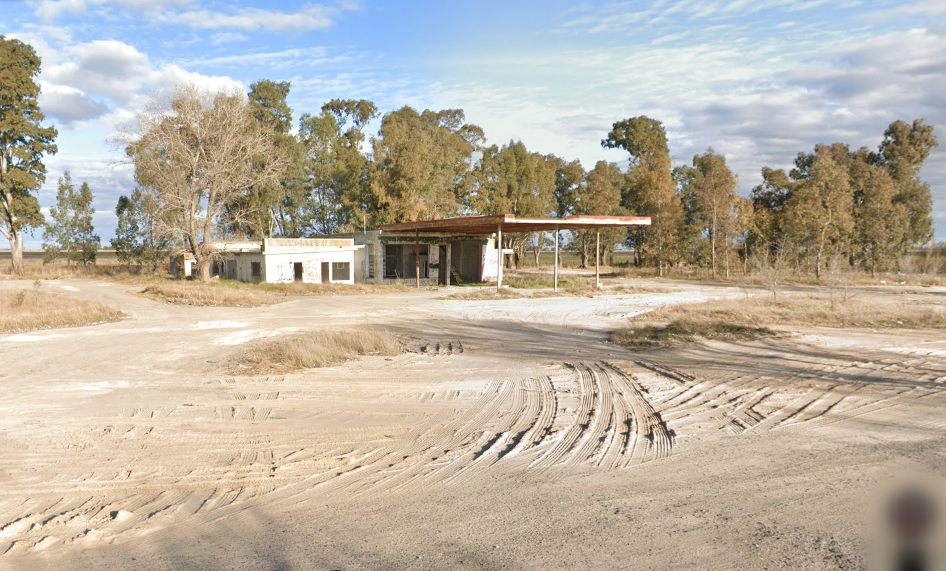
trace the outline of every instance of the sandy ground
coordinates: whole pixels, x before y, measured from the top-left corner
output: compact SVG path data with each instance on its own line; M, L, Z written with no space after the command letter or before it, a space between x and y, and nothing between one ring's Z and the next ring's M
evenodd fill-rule
M102 301L130 315L122 323L0 336L0 569L314 569L842 569L879 568L871 529L887 483L903 476L928 477L939 487L946 463L946 338L942 332L804 330L783 338L737 344L715 343L637 354L606 343L607 333L631 316L661 304L746 295L743 289L678 283L662 294L476 301L445 300L443 291L302 298L266 308L190 308L162 304L130 295L126 286L79 280L45 282L41 289ZM301 330L368 326L385 326L410 341L412 351L393 358L368 357L339 367L276 376L238 377L227 373L226 363L248 340ZM878 288L864 295L897 295L906 303L944 304L943 290ZM4 281L0 287L33 287Z

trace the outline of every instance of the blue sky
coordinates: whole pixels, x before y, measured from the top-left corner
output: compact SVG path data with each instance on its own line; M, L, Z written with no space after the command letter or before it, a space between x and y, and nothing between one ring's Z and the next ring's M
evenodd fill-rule
M788 167L798 152L837 141L875 149L892 120L923 118L943 137L946 123L946 3L941 0L675 0L578 3L554 0L455 2L434 1L226 2L195 0L99 0L3 1L5 35L31 43L43 59L41 106L59 130L59 154L48 159L49 177L39 196L42 207L54 204L56 180L68 168L76 181L88 181L96 195L96 228L106 245L114 232L116 198L133 190L132 168L109 141L146 104L149 94L187 81L211 88L245 89L258 79L290 80L295 120L333 98L369 98L386 112L408 104L419 109L462 108L469 122L483 126L490 144L521 139L529 149L580 161L589 169L597 160L624 161L622 151L601 149L600 142L614 121L643 114L665 122L675 162L686 163L709 146L724 154L739 176L743 195L759 182L762 166ZM946 141L922 173L933 188L937 239L946 241ZM41 231L26 246L39 248Z

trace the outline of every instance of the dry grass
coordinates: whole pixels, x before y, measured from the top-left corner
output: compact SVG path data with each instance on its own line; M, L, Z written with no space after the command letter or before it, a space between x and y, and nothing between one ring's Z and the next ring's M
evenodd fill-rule
M762 336L775 336L775 332L767 328L732 324L723 322L703 321L692 321L685 319L677 319L665 325L642 325L635 328L616 331L611 336L611 341L617 344L637 349L645 349L661 347L680 342L688 342L700 338L732 341L749 340Z
M123 317L122 313L99 303L63 295L23 289L17 290L0 290L0 332L17 332L44 329L91 325L119 320Z
M453 300L472 301L477 301L507 299L519 299L531 296L510 288L502 288L498 290L494 287L483 287L460 292L449 295L445 299Z
M834 299L826 295L783 295L776 300L767 295L736 299L713 301L702 304L691 304L663 307L640 317L647 322L667 323L680 319L703 323L719 322L747 326L775 326L779 325L816 326L843 328L893 328L938 329L946 328L946 311L941 307L910 305L873 299L843 298Z
M229 287L213 283L205 283L180 280L176 281L149 285L140 292L145 297L178 305L207 306L256 307L280 303L286 300L264 292L248 290L243 288Z
M503 284L511 288L522 289L554 289L554 279L551 272L528 272L518 271L504 275ZM584 295L589 297L596 292L594 278L588 276L560 273L558 277L558 293L564 295Z
M319 284L295 282L291 283L276 283L244 284L244 285L275 294L288 295L314 296L323 295L350 295L401 292L416 289L402 284L364 284L360 283L350 284Z
M872 275L867 272L850 270L823 276L820 280L812 273L796 273L786 270L779 280L779 285L800 285L873 286L920 286L925 287L946 285L946 276L941 273L906 272L907 273L891 272L879 273ZM741 265L727 277L721 272L714 281L711 269L692 266L672 267L666 269L663 278L658 277L655 269L651 267L639 268L632 266L609 268L605 277L628 278L659 279L753 285L767 285L769 278L753 270L743 274Z
M618 295L646 294L653 293L668 293L670 290L663 288L629 285L616 285L614 286L607 286L601 292L605 294Z
M769 296L713 301L700 304L687 304L664 307L636 318L630 328L613 332L611 339L616 343L635 348L658 347L681 341L691 341L697 338L731 340L743 340L775 334L769 327L784 326L815 326L835 328L912 329L946 329L946 311L943 307L913 305L875 300L841 299L828 296L796 295L782 295L776 300Z
M214 279L208 282L156 277L145 277L137 278L133 276L115 280L124 283L137 284L147 286L140 292L143 296L157 300L180 305L205 306L255 307L285 302L288 296L347 295L377 293L385 293L410 290L405 286L398 286L374 284L306 284L302 283L272 284L266 283L254 284L224 279Z
M245 351L231 363L231 368L236 372L243 374L285 373L302 369L324 367L342 363L361 355L381 355L390 356L398 354L402 351L402 346L395 338L384 330L369 330L326 332L308 332L256 341L250 344Z
M622 283L613 285L602 276L603 289L596 289L594 274L589 274L568 272L559 274L558 281L558 292L550 295L591 297L597 295L606 295L648 293L661 293L667 291L663 289L637 286L632 284ZM503 284L511 288L530 290L551 290L555 287L552 272L539 272L518 270L510 272L504 277ZM534 292L532 297L540 297Z
M551 284L548 289L543 289L536 291L529 291L522 287L517 288L513 286L503 288L497 291L496 287L484 287L461 292L450 295L445 298L450 300L477 301L508 299L529 299L570 296L579 296L590 297L598 295L623 295L653 293L666 293L666 289L632 286L609 286L597 291L593 287L569 290L561 288L559 292L550 291Z
M12 276L10 263L9 252L0 252L0 280L16 279L16 280L88 278L94 278L114 280L131 279L138 277L145 278L149 276L168 275L168 266L166 262L159 265L156 271L152 272L150 266L145 267L134 264L121 264L113 250L98 250L96 257L96 263L87 265L70 263L61 259L48 263L43 263L43 251L25 251L23 262L25 274L21 276Z

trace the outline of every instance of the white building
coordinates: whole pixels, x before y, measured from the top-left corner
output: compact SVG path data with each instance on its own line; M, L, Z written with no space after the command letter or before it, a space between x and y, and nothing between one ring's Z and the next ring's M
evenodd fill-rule
M352 284L364 280L364 246L356 245L351 238L288 239L282 238L267 238L260 242L220 243L215 246L221 257L213 263L212 274L231 279L247 282L288 283L292 282L315 283L339 283ZM180 272L186 275L197 275L198 271L195 260L188 254L183 259L179 256L172 260L172 273Z

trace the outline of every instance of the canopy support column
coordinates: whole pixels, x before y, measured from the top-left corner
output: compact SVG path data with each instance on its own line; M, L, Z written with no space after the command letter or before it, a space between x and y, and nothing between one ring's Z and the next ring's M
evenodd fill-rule
M452 271L451 252L452 248L451 243L447 242L445 248L445 263L441 262L441 267L445 267L445 285L450 287L451 283L451 269Z
M596 251L595 255L596 285L596 289L601 289L600 274L600 230L596 230Z
M415 270L416 282L415 287L419 289L420 285L420 274L419 251L419 230L415 230Z
M503 260L502 237L502 226L498 224L497 229L496 250L497 248L497 291L502 287L503 269Z
M560 228L556 227L554 232L555 236L554 244L553 277L553 291L556 292L558 291L558 277L559 255L559 229Z

